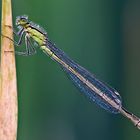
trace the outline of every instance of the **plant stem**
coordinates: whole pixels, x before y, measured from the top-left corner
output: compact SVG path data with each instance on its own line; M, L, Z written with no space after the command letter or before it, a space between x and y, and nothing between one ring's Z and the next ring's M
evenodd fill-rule
M12 39L13 38L12 23L12 15L11 4L11 0L2 0L2 21L1 25L2 29L2 35L5 35L1 37L1 54L0 73L0 140L16 140L17 134L17 95L16 76L15 58L14 51L14 46L12 40L11 42L8 38L4 37L7 36Z

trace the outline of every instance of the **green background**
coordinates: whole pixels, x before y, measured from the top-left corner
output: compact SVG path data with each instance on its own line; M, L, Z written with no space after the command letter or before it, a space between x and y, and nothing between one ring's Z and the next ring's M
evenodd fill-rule
M27 14L31 20L39 24L45 28L48 33L50 39L54 41L57 45L60 48L68 54L73 59L93 73L100 79L101 79L116 89L121 95L123 99L123 105L128 109L140 116L140 74L139 76L140 68L140 1L136 0L38 0L13 0L13 17L15 22L16 16L20 15ZM66 75L57 64L44 54L41 50L37 49L38 53L36 55L28 57L16 56L18 90L19 110L18 140L119 140L140 140L140 131L132 125L127 119L120 115L110 114L84 98L68 79Z

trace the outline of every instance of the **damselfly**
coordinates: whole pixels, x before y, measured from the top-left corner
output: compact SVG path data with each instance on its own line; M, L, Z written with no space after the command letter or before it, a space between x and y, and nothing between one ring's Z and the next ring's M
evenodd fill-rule
M32 41L36 42L41 50L48 55L61 66L61 67L67 74L73 82L75 85L84 95L104 109L112 113L116 114L120 113L126 117L133 122L135 126L137 126L140 130L140 119L131 113L127 111L123 106L122 108L122 103L121 98L118 92L114 89L99 80L88 71L84 68L79 65L66 55L63 51L56 47L56 45L51 42L48 37L47 33L43 28L29 20L28 21L28 16L24 15L22 16L18 16L16 19L16 25L19 29L19 31L15 34L20 37L18 42L13 41L16 43L15 44L15 45L20 46L23 40L23 37L25 37L26 51L24 52L17 52L17 54L26 56L35 54L36 50L32 44L31 40Z

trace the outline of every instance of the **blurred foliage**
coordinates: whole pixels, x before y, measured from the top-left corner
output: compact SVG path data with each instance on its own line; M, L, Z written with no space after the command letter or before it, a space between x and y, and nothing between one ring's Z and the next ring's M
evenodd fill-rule
M106 82L119 91L123 99L124 106L131 110L135 113L140 116L140 104L139 100L140 96L140 80L139 76L140 66L139 60L140 44L139 38L140 34L140 1L133 0L58 0L42 0L38 1L20 0L13 0L13 15L14 21L17 15L27 14L31 20L39 24L47 30L50 39L56 43L58 47L65 51L73 59L93 73L100 79ZM106 112L84 98L68 79L65 74L58 65L38 49L38 53L36 55L28 57L16 56L17 65L19 108L19 119L18 140L90 140L133 140L131 139L139 140L140 138L139 131L126 119L119 115L114 115Z

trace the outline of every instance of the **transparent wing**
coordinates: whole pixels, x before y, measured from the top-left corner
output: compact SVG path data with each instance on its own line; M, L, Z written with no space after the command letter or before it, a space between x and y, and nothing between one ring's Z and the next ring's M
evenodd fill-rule
M98 94L96 90L92 89L81 80L76 76L78 75L73 74L71 71L60 64L63 69L67 74L69 78L73 81L74 84L81 92L82 93L92 101L99 105L99 106L112 113L119 113L119 109L122 105L120 104L122 103L120 95L117 93L118 92L104 83L100 81L88 71L84 68L79 65L71 59L61 50L55 47L55 43L54 45L51 41L48 41L47 47L58 57L64 62L68 65L75 71L91 83L97 89L103 93L103 95L101 96ZM102 98L105 94L110 100L110 101L115 103L117 107L112 106L110 103L103 98Z

